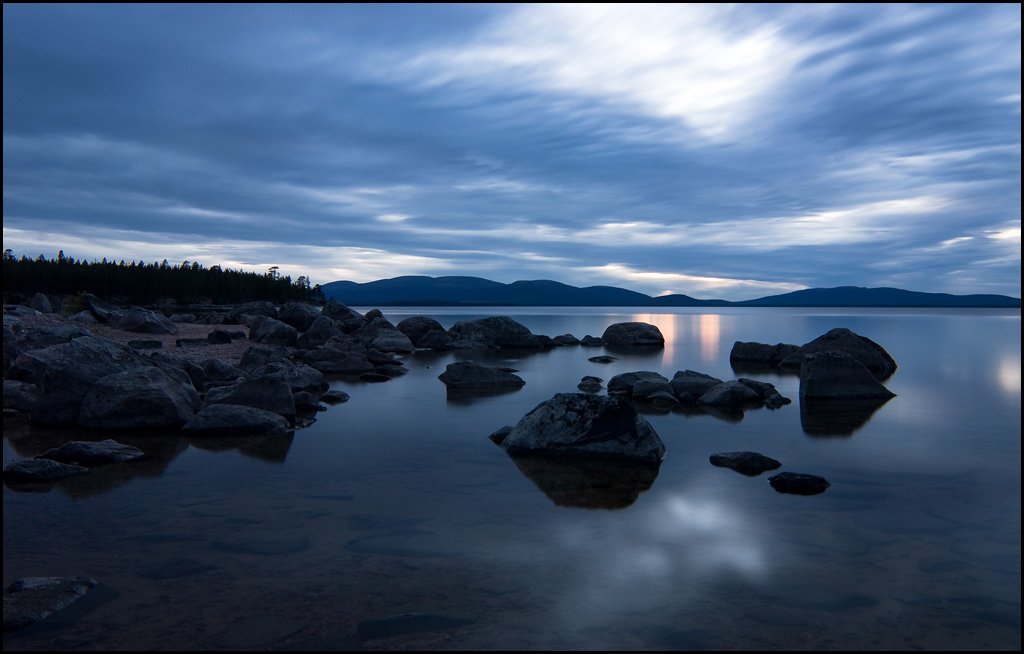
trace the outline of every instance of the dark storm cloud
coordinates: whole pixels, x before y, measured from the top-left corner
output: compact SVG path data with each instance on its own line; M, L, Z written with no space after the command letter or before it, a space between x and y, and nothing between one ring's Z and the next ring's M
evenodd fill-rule
M59 247L58 234L72 256L187 259L257 266L273 264L321 282L411 274L479 274L502 280L549 277L573 283L614 283L650 292L670 290L704 296L749 297L805 286L897 284L917 290L1019 293L1020 223L1020 6L632 7L489 6L4 6L4 245L31 255Z

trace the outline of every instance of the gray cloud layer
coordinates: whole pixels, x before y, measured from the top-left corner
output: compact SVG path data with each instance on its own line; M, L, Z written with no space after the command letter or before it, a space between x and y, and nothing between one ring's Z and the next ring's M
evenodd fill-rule
M400 6L4 6L4 244L30 256L63 247L70 256L193 260L256 268L274 265L321 282L415 274L474 274L501 280L552 278L576 284L611 283L651 293L666 291L738 299L809 286L894 285L922 291L1020 293L1020 5L804 6Z

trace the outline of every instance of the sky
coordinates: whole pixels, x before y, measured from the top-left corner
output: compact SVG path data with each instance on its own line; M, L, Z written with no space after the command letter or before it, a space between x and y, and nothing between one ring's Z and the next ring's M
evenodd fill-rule
M303 275L320 284L343 279L361 282L404 275L473 275L501 281L552 279L579 286L606 284L648 293L742 300L812 287L891 286L926 292L1021 294L1021 5L959 5L29 5L3 5L3 242L14 254L180 262Z

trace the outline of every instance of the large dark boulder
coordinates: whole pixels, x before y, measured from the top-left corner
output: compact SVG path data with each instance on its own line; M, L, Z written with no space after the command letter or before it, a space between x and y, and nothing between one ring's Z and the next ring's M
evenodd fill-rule
M334 299L327 301L321 312L323 315L343 323L354 325L365 322L364 316L346 305Z
M285 417L292 424L296 415L294 401L291 390L286 382L273 379L247 379L230 386L211 389L207 394L204 403L204 407L214 404L232 404L264 409Z
M374 366L368 359L365 350L359 344L350 340L332 339L326 344L301 353L301 360L313 368L327 374L355 374L372 371Z
M765 366L777 366L787 357L791 355L800 348L796 345L780 343L773 345L755 342L748 342L736 341L733 345L730 355L730 363L744 363L761 364Z
M360 340L367 347L383 352L391 352L403 354L411 353L415 348L411 340L383 317L377 317L369 321L360 333Z
M44 293L38 292L33 295L27 306L41 313L53 313L54 311L53 307L48 297Z
M514 374L499 369L481 365L471 361L461 361L447 365L445 372L438 376L449 390L462 391L484 392L508 390L521 388L526 383L523 379Z
M800 371L800 397L804 400L849 399L887 399L896 396L879 382L871 371L853 356L839 351L825 351L804 355Z
M542 345L539 338L522 324L507 316L493 316L475 320L457 322L448 332L453 348L460 349L513 348L540 349Z
M320 310L308 304L295 302L291 303L287 303L281 307L277 319L293 327L299 331L306 331L312 324L315 319L320 316Z
M77 423L80 406L84 397L98 380L118 372L148 366L143 357L132 349L103 338L84 336L67 343L28 351L17 357L8 372L8 378L35 384L39 391L39 398L30 415L34 423L49 425Z
M3 382L3 407L6 409L12 409L19 412L28 413L34 408L39 396L39 389L33 384L26 382L15 380L5 379Z
M233 382L243 375L243 371L239 368L228 362L220 359L208 359L203 361L199 364L203 371L205 376L205 380L216 383Z
M118 307L97 297L89 293L84 293L80 298L88 310L101 322L112 322L121 316L121 311Z
M440 330L432 330L423 335L415 345L420 348L429 349L440 351L444 351L454 349L451 338L446 331Z
M49 325L41 325L29 331L24 332L11 340L17 353L69 342L82 336L91 336L90 332L79 325L60 323Z
M110 324L121 330L136 333L159 334L169 334L173 335L178 333L177 325L162 315L142 308L133 307L124 311L115 319L109 320Z
M296 344L299 332L292 326L278 320L264 316L256 316L249 324L250 329L249 338L253 341L264 344L287 346Z
M622 373L614 376L608 381L607 388L609 394L622 394L632 398L634 388L637 383L642 380L661 382L668 382L667 378L659 373L651 371L634 371L632 372Z
M610 325L603 334L602 339L607 346L614 347L662 347L665 340L657 326L641 322L624 322Z
M337 326L332 318L322 315L318 315L304 332L297 338L296 347L303 349L310 349L326 344L332 337L342 337L343 333Z
M667 380L645 379L641 379L633 386L632 393L632 399L641 402L653 402L660 393L666 393L672 400L672 404L676 404L676 400L673 394L672 389Z
M68 606L85 595L98 583L94 579L78 576L71 577L31 577L18 580L6 588L3 595L3 611L4 623L3 630L7 632L26 627L45 618L51 614Z
M233 404L211 404L201 409L182 429L187 435L210 437L261 435L272 435L283 434L290 430L288 422L282 415L259 408Z
M284 346L272 345L251 345L242 355L238 367L244 371L253 370L269 363L288 359L289 355L288 351Z
M690 370L676 372L673 378L669 383L673 393L678 401L685 404L695 403L701 396L712 388L722 383L722 380L706 374Z
M57 461L63 463L88 467L91 466L132 461L145 456L143 451L133 446L124 444L112 439L106 439L101 441L69 441L58 447L48 450L35 458Z
M535 455L617 459L657 464L664 458L665 448L655 431L628 401L619 398L581 393L561 393L542 403L524 416L500 445L511 455Z
M413 316L400 321L397 326L397 329L407 336L414 345L418 347L422 347L419 342L427 333L437 330L444 332L443 326L436 320L432 318L424 316Z
M741 410L748 407L759 406L763 403L760 395L749 387L737 381L728 381L717 385L708 390L698 399L698 403L705 406L734 410Z
M862 364L879 380L884 380L893 374L897 368L897 364L884 348L870 339L859 335L846 328L836 328L802 346L798 350L781 361L780 366L786 368L800 368L807 355L828 351L839 351L851 356Z
M780 462L757 452L743 451L736 452L725 452L712 454L709 458L712 465L729 468L748 476L756 476L766 471L776 469L782 466Z
M201 402L188 376L182 372L173 373L157 367L133 369L106 376L96 381L82 400L77 422L84 427L120 430L131 429L178 429L192 417Z
M319 394L327 390L329 386L325 380L323 373L306 364L296 364L289 360L284 360L270 363L251 370L246 374L249 379L261 379L281 381L288 385L292 392L307 391Z
M781 395L773 384L756 380L744 378L739 378L738 382L755 391L761 398L766 406L770 409L776 409L791 403L791 400Z

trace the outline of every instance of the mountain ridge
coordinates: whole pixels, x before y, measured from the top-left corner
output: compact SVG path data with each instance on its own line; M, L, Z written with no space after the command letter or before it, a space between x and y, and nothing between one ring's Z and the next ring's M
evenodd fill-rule
M927 293L888 287L871 288L854 286L807 289L743 301L730 301L718 299L700 299L680 294L654 297L638 292L611 286L576 287L552 280L519 280L508 284L471 276L402 276L363 283L341 280L321 285L324 295L351 305L364 306L636 306L659 307L860 307L977 308L1020 308L1020 298L991 294L956 295L945 293Z

